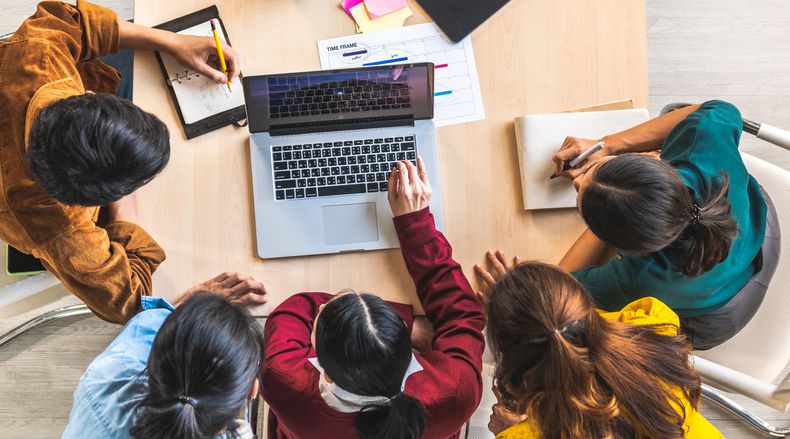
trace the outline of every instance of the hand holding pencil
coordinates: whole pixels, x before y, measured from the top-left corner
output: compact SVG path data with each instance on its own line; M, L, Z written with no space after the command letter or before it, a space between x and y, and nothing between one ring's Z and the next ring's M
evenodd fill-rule
M176 34L171 34L173 38L169 51L184 66L219 83L230 83L240 74L240 66L238 57L235 51L223 41L220 45L226 65L223 71L217 70L222 67L217 48L217 43L213 37L204 37Z

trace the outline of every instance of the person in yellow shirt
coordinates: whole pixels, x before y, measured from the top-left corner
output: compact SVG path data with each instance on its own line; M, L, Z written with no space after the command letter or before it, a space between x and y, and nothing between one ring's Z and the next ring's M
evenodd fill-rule
M701 400L700 379L689 363L691 346L686 337L678 334L679 317L659 300L649 297L632 302L618 312L604 312L596 309L591 297L574 277L558 267L537 262L510 264L500 252L491 260L493 276L487 270L482 277L486 292L478 295L486 304L487 334L496 362L494 389L498 402L494 406L488 427L498 439L577 438L606 439L635 438L722 438L721 433L696 411Z

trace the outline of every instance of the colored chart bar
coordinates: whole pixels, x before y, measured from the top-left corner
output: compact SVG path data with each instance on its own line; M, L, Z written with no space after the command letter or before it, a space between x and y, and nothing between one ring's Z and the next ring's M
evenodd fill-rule
M435 66L435 69L439 69L448 67L448 64L440 64Z
M342 55L345 57L359 55L365 54L369 51L365 50L357 50L359 51L347 52Z
M406 61L409 59L406 57L401 57L403 58L399 58L381 61L366 63L363 64L363 66L374 66L388 64L396 63Z
M442 96L452 94L452 91L450 90L446 91L437 92L436 91L435 96Z

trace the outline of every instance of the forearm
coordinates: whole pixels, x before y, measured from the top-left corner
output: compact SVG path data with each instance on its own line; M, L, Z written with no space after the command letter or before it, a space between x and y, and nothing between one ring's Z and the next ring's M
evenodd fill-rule
M633 153L654 151L659 149L670 132L682 121L690 114L699 108L701 104L696 104L673 111L626 130L606 136L602 139L605 145L607 155L617 155L627 153Z
M123 20L119 20L120 46L121 49L160 51L170 52L176 34L171 32L138 25Z
M562 259L559 264L560 267L569 272L577 271L583 269L593 266L600 265L611 256L612 247L593 234L589 227L577 240Z

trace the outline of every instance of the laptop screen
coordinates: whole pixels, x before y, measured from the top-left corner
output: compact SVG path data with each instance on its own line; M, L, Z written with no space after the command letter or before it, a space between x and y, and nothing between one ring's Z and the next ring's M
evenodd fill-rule
M261 132L280 127L307 126L348 125L350 129L355 121L367 121L405 119L429 119L433 117L433 63L389 65L361 68L272 75L248 76L243 79L250 132Z

